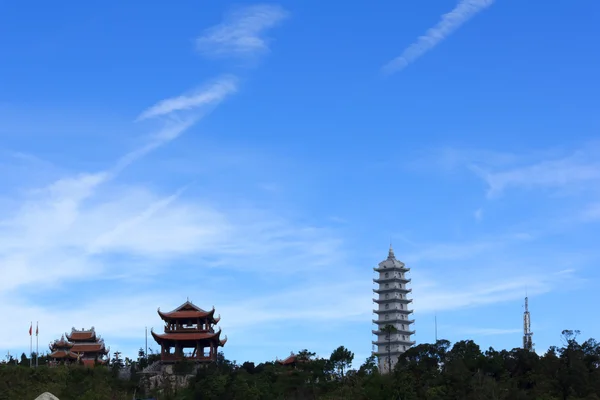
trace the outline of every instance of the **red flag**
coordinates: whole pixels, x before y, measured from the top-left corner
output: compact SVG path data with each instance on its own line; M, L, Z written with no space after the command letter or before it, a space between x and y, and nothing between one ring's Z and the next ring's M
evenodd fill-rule
M29 334L31 337L32 333L32 323L31 323L29 331Z
M37 337L39 332L38 328L38 324L36 321L36 335Z

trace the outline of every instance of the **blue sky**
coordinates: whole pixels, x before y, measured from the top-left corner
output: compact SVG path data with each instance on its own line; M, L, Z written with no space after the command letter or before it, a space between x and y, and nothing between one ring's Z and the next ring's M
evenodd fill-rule
M0 353L28 351L28 323L39 320L41 348L67 330L93 325L112 348L131 356L144 344L144 326L163 329L156 309L171 310L189 298L204 309L215 306L228 341L224 351L231 360L269 361L306 347L326 357L339 344L350 348L361 363L371 352L373 267L386 256L391 238L397 256L412 269L417 342L433 341L435 313L440 337L452 340L473 339L483 347L514 348L521 344L523 297L529 293L534 341L539 352L557 343L562 329L580 329L584 337L600 337L599 324L589 313L599 276L600 154L598 103L600 56L595 50L600 29L593 18L600 10L598 1L521 2L505 0L402 2L326 2L309 0L274 3L164 2L126 3L109 0L101 2L4 2L0 7L0 296L5 323L0 330Z

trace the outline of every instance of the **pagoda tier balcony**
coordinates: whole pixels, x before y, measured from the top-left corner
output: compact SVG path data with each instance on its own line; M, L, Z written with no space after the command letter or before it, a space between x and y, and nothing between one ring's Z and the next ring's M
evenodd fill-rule
M373 351L372 354L378 357L387 357L388 355L393 356L398 356L404 353L405 351L398 350L396 349L397 350L385 351Z
M196 326L188 327L178 326L172 327L169 325L165 325L164 328L164 332L167 333L215 333L214 329L211 325L211 327L207 329L205 327L201 326Z
M379 346L394 345L400 345L411 346L415 345L416 342L414 341L398 339L389 340L383 339L381 340L371 342L373 343L371 344Z
M387 272L391 271L406 272L404 273L411 271L409 270L411 269L404 266L406 265L402 264L401 265L397 265L385 267L376 267L372 269L376 272Z
M413 335L417 332L414 330L406 330L400 329L396 327L396 332L392 333L394 334L407 335ZM372 330L372 334L379 336L383 335L387 335L389 333L379 330ZM407 325L409 324L404 324Z
M383 287L377 288L372 291L378 294L382 294L396 292L407 294L412 292L412 289L402 288L394 286L392 286L387 288Z
M412 299L400 298L395 296L394 297L381 299L373 299L374 302L378 304L387 303L397 303L406 304L410 303L414 300Z
M389 278L374 279L373 282L378 284L393 283L398 283L407 284L411 282L411 281L410 277L409 279L397 277L387 277Z
M396 323L398 323L408 325L412 324L416 321L413 319L414 320L395 318L391 318L387 320L381 319L383 320L372 320L373 323L379 325L384 325L382 326L388 325L392 325Z
M398 313L407 315L412 313L414 312L413 310L399 309L387 309L383 310L373 310L374 313L380 315L390 314L394 314Z

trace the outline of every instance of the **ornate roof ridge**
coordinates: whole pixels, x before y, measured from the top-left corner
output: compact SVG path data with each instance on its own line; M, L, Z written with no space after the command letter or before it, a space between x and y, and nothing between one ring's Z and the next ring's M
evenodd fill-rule
M167 313L172 313L174 312L181 311L184 307L189 306L196 310L196 311L203 312L209 312L205 310L196 305L188 299L188 300L173 310ZM213 309L214 311L214 307L213 305Z
M220 339L219 344L222 346L224 346L228 340L228 338L226 334L224 339Z
M87 330L84 328L83 328L80 330L79 330L72 326L71 333L96 333L95 331L95 327L93 326L88 330Z

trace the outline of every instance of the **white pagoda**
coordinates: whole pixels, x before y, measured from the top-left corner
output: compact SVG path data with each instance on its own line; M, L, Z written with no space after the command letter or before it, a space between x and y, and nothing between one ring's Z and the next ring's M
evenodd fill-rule
M410 328L414 323L414 319L410 319L413 310L409 309L409 304L413 301L407 297L413 291L406 286L412 281L405 276L410 270L405 264L395 258L393 249L390 244L388 258L380 263L374 270L378 273L378 277L373 282L379 286L374 290L375 294L374 302L379 306L374 312L378 317L372 322L378 326L372 333L377 336L377 340L372 342L376 349L373 354L378 358L380 372L387 373L394 369L399 356L416 343L410 339L416 332Z

